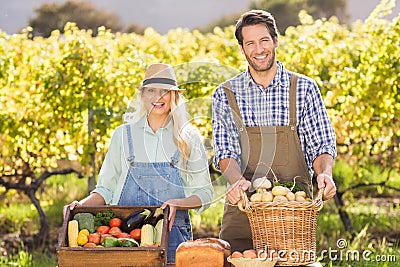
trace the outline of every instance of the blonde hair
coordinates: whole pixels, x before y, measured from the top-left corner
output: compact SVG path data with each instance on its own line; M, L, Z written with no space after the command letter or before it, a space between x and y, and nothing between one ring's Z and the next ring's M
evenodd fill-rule
M184 127L188 126L189 122L189 115L186 111L185 100L184 96L178 91L171 90L171 107L170 116L173 123L173 140L179 151L182 158L182 169L186 171L186 165L190 155L190 146L187 140L189 137L186 133ZM142 100L142 91L140 88L140 93L137 94L137 100L136 98L137 105L137 109L133 113L129 112L124 114L124 121L130 123L135 123L141 119L142 117L147 115L147 111Z

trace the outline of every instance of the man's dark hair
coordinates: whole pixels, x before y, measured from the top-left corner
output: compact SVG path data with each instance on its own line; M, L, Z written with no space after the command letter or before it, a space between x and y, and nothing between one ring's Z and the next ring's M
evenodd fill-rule
M262 24L266 26L272 38L276 38L278 35L278 31L277 29L275 20L273 16L268 12L261 10L252 10L243 14L237 22L236 25L235 35L238 42L241 46L243 45L243 41L242 28L246 26L250 26L255 25Z

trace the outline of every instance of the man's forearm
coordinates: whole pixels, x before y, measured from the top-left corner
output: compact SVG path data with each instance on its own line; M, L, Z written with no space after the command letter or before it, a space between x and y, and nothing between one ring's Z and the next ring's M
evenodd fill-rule
M333 169L334 165L334 158L329 154L325 154L327 153L319 155L314 161L313 164L313 168L317 176L318 175L322 173L332 176Z
M223 175L229 184L233 184L243 177L241 171L240 167L236 160L232 158L224 158L226 159L222 159L219 163L219 167Z

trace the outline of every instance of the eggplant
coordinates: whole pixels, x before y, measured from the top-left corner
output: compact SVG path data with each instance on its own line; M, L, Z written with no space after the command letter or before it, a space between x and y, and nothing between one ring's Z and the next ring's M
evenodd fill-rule
M162 208L160 207L159 207L155 209L149 217L145 220L145 224L150 224L155 227L158 221L164 218L164 212Z
M144 209L139 211L138 211L130 215L123 220L122 227L123 231L128 233L134 229L142 227L146 219L150 216L151 212L149 209Z

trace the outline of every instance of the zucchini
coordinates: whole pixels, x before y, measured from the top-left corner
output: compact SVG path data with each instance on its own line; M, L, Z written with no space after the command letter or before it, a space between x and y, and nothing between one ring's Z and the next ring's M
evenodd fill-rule
M68 239L69 247L78 247L78 242L77 242L79 230L78 227L78 221L76 220L72 220L68 222Z
M154 244L159 245L160 245L161 241L163 225L164 220L162 219L158 221L155 227L155 231Z
M154 245L154 234L155 230L154 227L150 224L145 224L141 229L141 242L140 246L150 246Z

